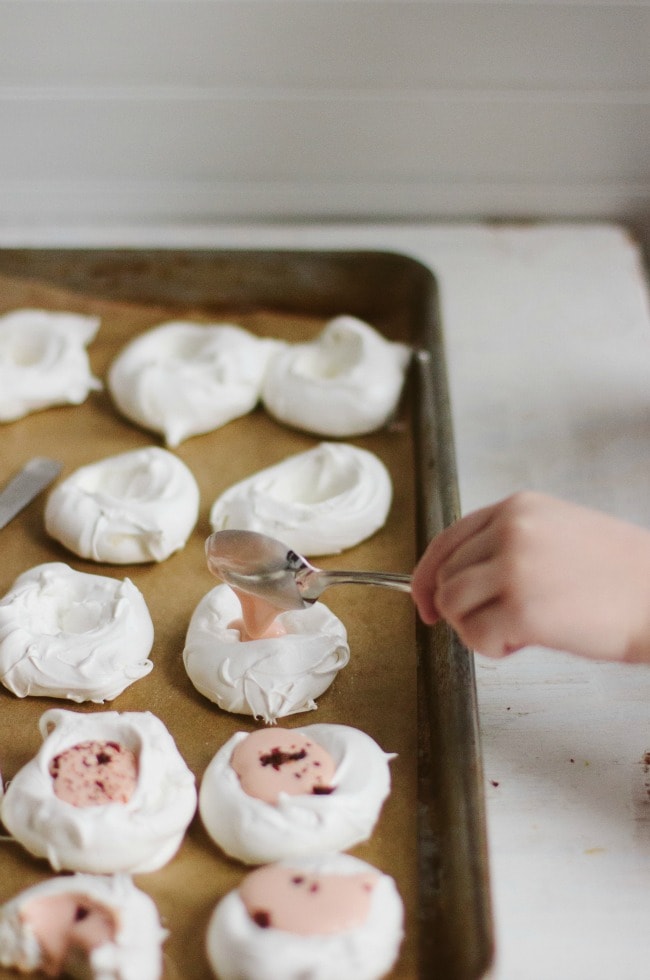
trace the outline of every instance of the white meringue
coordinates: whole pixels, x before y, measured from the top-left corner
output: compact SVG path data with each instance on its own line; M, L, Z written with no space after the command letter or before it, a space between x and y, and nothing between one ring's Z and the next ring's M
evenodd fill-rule
M229 893L217 905L209 921L207 933L208 958L215 975L224 980L302 980L307 977L312 980L378 980L388 974L396 961L403 936L403 905L393 878L363 861L348 854L330 854L297 860L285 861L280 864L307 875L355 875L372 873L377 879L372 894L368 915L365 922L345 931L328 935L302 935L270 926L262 927L252 919L237 889Z
M136 337L121 351L111 365L108 374L108 388L117 408L130 420L148 429L162 434L169 446L176 446L188 437L210 431L252 410L259 400L262 381L269 358L284 345L278 340L260 338L238 326L229 324L203 324L175 321L155 327Z
M0 908L0 965L16 969L22 973L42 971L46 964L46 954L31 924L25 920L24 914L31 904L46 899L54 900L68 896L84 898L106 909L119 924L113 941L96 946L84 960L86 968L82 974L96 980L158 980L163 974L162 945L168 933L161 926L156 905L149 896L135 887L130 877L125 875L105 876L75 874L52 878L24 890ZM70 975L80 975L72 971Z
M211 530L241 529L260 532L276 538L300 554L310 556L333 554L354 546L372 535L385 524L392 500L392 481L387 468L375 454L345 443L324 442L310 450L294 455L231 486L213 504L210 513Z
M0 682L17 697L42 696L68 699L75 702L92 701L98 703L114 698L135 681L147 675L154 665L148 658L153 642L153 624L143 596L128 578L122 580L80 572L63 563L53 562L37 566L20 575L0 602Z
M9 833L34 856L46 858L55 871L63 869L102 874L115 872L140 873L158 870L175 855L196 809L197 796L194 777L182 758L170 733L159 719L149 712L118 712L108 711L86 714L60 709L50 709L41 716L39 727L44 740L37 754L9 781L0 809L0 816ZM74 806L55 795L49 768L51 761L66 750L89 740L113 741L135 753L138 765L137 786L127 803L114 802L95 806Z
M187 466L171 452L154 446L115 455L80 468L57 486L48 497L45 510L45 527L49 534L78 556L100 562L123 564L163 561L184 546L198 519L199 505L199 489L195 478Z
M190 679L198 691L225 711L253 716L270 724L282 717L316 708L315 700L330 686L336 675L350 661L346 629L340 620L322 603L315 603L309 609L279 613L278 620L287 632L283 636L241 641L239 630L230 625L242 617L241 603L229 585L220 584L206 594L196 607L188 627L183 655L184 665Z
M262 389L262 402L267 411L278 420L299 429L329 437L348 437L369 433L384 426L395 411L404 382L411 351L406 345L387 340L370 325L352 316L338 316L328 322L319 336L312 342L286 346L271 359Z
M370 837L391 786L389 763L394 756L384 752L368 734L349 726L333 724L317 724L291 729L306 736L330 753L336 764L334 791L326 795L291 795L281 793L277 804L271 804L247 794L230 762L234 749L248 734L240 732L231 737L215 755L205 771L199 791L199 812L207 832L228 855L248 864L257 864L326 852L346 850Z
M102 389L101 382L92 375L85 347L94 339L100 324L99 318L72 313L47 311L36 309L22 309L0 316L0 422L8 422L51 406L83 403L90 391Z

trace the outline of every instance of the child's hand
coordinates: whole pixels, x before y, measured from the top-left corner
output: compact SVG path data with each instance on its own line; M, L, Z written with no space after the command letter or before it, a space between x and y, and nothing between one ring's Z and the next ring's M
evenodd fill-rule
M523 492L466 516L437 536L429 545L413 573L413 597L423 621L433 623L440 617L450 624L469 647L489 656L500 657L528 645L541 645L599 659L650 662L650 532L597 512L532 492Z

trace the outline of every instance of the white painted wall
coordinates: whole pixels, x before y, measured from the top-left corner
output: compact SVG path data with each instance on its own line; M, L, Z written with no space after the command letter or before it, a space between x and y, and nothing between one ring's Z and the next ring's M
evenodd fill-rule
M123 0L0 0L0 221L218 221L236 219L402 219L550 217L614 218L641 223L650 216L650 1L538 0Z

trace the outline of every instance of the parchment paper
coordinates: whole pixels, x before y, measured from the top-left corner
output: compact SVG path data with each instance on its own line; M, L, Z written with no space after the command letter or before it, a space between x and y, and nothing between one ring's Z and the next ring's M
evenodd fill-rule
M198 523L185 549L159 565L109 566L81 560L47 537L43 523L45 493L1 532L0 594L4 596L17 575L40 562L63 561L80 570L121 578L129 576L145 596L154 624L153 671L105 707L41 698L18 699L0 687L0 768L6 782L31 758L41 744L37 724L42 711L55 705L82 712L151 710L166 724L198 782L215 751L236 731L258 727L251 717L228 715L197 693L184 672L182 653L189 618L200 598L216 584L204 561L204 540L210 532L208 513L213 500L233 482L318 443L321 439L281 426L260 409L213 432L187 440L175 452L191 468L201 488L201 509ZM394 876L406 906L406 937L394 977L417 977L417 768L415 615L409 596L385 590L351 586L328 589L323 598L348 628L352 660L319 702L317 711L280 720L284 728L320 722L351 724L367 732L387 751L398 753L391 765L393 787L372 839L352 852ZM0 313L27 306L100 315L101 328L89 351L93 372L103 380L110 361L132 335L167 320L185 318L200 322L233 322L262 335L296 341L314 336L324 325L324 316L238 308L215 313L188 303L116 302L87 288L67 289L26 277L0 276ZM191 980L211 976L203 945L207 920L218 899L239 883L247 868L225 858L204 831L196 815L177 856L161 871L136 877L136 884L154 898L170 935L165 945L165 978ZM32 456L49 454L64 462L61 480L82 465L134 448L162 444L159 437L136 427L118 414L106 390L91 394L82 406L52 408L0 427L0 482L4 482ZM414 450L407 397L393 423L382 431L350 442L375 452L390 469L395 494L387 524L373 538L341 555L317 560L322 566L410 572L415 560L414 497ZM0 842L0 901L4 902L20 889L53 874L46 862L32 858L14 841ZM406 327L393 321L394 340Z

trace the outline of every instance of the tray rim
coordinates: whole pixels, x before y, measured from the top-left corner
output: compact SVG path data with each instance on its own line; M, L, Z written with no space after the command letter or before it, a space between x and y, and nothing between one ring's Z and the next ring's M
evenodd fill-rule
M429 764L440 755L440 745L448 764L439 767L439 775L463 805L456 825L453 856L463 867L449 869L450 853L432 852L428 809L441 801L430 799L422 808L418 841L421 899L419 939L421 976L431 975L436 933L421 912L430 906L430 882L450 882L450 872L456 884L455 902L462 905L462 924L457 909L447 909L441 924L451 942L444 975L449 980L471 980L484 976L493 961L494 948L479 721L473 655L444 623L430 629L418 624L417 633L418 679L418 709L421 759ZM434 271L416 258L396 250L365 248L311 248L222 247L134 246L84 247L75 246L0 247L0 274L25 275L36 257L60 256L105 259L159 257L207 261L247 258L291 262L351 263L370 262L395 265L418 289L411 316L423 318L427 340L426 347L416 352L411 375L417 392L415 422L420 450L418 458L418 495L416 521L419 550L437 532L460 516L454 440L437 280ZM12 259L23 269L6 270L6 261ZM74 288L74 282L64 281L65 287ZM440 699L441 686L446 698Z

